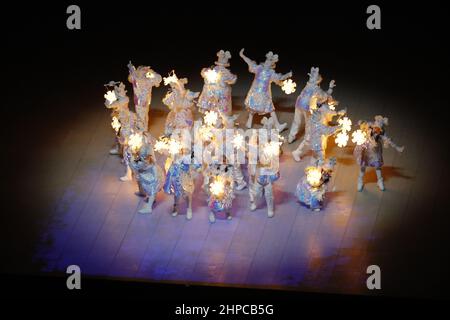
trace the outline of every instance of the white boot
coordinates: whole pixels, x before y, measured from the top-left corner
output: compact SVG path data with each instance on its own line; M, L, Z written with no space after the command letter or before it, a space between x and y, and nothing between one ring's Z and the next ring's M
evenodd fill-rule
M377 184L379 188L381 191L385 191L384 181L382 176L381 169L382 168L377 168L376 170L377 180Z
M188 205L186 217L187 220L191 220L192 218L192 195L188 195L187 197Z
M129 181L133 180L132 179L132 173L131 169L127 164L127 167L126 172L124 176L120 177L120 180L124 182Z
M148 202L146 201L144 201L144 205L142 207L138 212L138 213L143 214L151 214L152 212L153 200L148 200Z
M230 212L227 212L226 214L227 220L232 220L232 216L231 216Z
M186 218L187 220L191 220L192 218L192 210L193 209L189 208L187 210Z
M247 128L250 129L252 128L253 116L252 112L251 114L250 112L249 115L246 125Z
M236 186L236 190L238 190L239 191L244 189L245 187L246 189L247 184L243 179L242 181L238 182Z
M239 191L244 189L247 185L247 183L245 182L243 174L241 169L241 165L239 164L238 164L234 166L233 171L233 178L236 183L236 185L235 189Z
M357 187L357 191L360 192L363 190L363 186L364 186L363 182L363 178L362 177L358 177Z
M358 178L357 187L357 191L360 192L363 190L364 185L363 180L365 172L365 168L361 168L360 171Z
M268 210L268 217L271 218L274 216L274 211L273 196L272 185L270 182L268 185L264 187L264 191L266 202L266 203Z
M178 215L177 206L178 200L176 196L174 198L174 202L173 209L171 214L174 218L175 217Z
M215 215L213 212L210 212L209 215L209 222L211 223L215 223L216 220Z
M282 123L284 124L279 124L278 123L277 128L280 133L287 129L287 123Z
M301 152L299 148L297 149L292 152L292 155L295 161L300 162L301 160Z
M255 211L257 207L256 204L256 200L258 192L257 185L256 187L256 182L251 182L249 188L249 206L251 211ZM249 178L252 179L252 177ZM250 181L252 181L251 179Z
M296 139L296 136L289 135L288 138L288 142L289 144L293 143Z
M120 151L119 153L119 148L117 144L116 143L115 148L114 146L111 150L110 148L109 154L112 155L119 155Z

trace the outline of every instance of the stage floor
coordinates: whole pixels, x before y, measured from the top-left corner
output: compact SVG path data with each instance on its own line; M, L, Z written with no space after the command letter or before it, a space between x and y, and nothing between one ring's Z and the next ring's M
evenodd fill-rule
M339 148L330 141L328 155L337 157L337 164L324 210L315 214L299 205L294 195L295 187L310 159L308 155L300 164L293 160L290 153L300 143L302 136L293 144L284 144L281 162L281 178L275 185L275 218L267 218L263 200L259 201L258 209L252 213L248 208L248 188L237 192L231 221L220 220L210 225L203 191L196 192L193 205L193 219L188 222L183 214L173 218L170 214L172 198L160 191L153 213L149 215L137 214L143 200L135 195L136 183L118 181L124 170L119 158L108 154L113 141L109 112L100 105L92 105L91 112L78 115L69 126L59 128L59 137L48 150L45 169L42 173L41 199L52 213L44 224L34 259L42 272L64 272L67 266L73 264L79 265L84 275L126 278L162 282L215 284L345 293L371 293L366 287L366 267L372 264L380 265L383 273L383 284L390 283L391 291L404 293L396 281L398 274L395 261L403 235L398 232L408 222L410 209L420 207L435 195L425 186L438 181L439 175L428 175L419 169L431 161L434 155L422 156L426 136L416 131L420 119L402 113L394 106L408 102L386 98L368 88L354 88L338 83L337 98L348 111L355 124L358 119L370 119L378 113L391 118L388 133L398 144L407 146L405 152L400 155L390 148L385 150L385 165L383 172L387 191L383 192L377 190L375 172L367 172L364 192L356 192L357 167L352 156L353 147ZM167 112L155 95L150 113L150 132L159 137ZM291 124L295 95L277 101L280 119ZM247 113L237 106L241 127L245 122ZM245 89L235 99L235 105L242 106Z

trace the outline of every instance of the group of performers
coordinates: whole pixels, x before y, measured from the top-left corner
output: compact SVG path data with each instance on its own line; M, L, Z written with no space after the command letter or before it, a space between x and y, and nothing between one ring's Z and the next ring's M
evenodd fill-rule
M161 189L174 197L172 215L177 217L181 199L187 200L186 219L192 219L192 200L196 185L196 177L203 176L203 188L207 196L206 202L210 210L209 219L211 223L216 222L216 214L223 213L226 219L231 219L231 209L236 190L242 190L248 187L250 210L255 210L258 197L265 197L268 217L274 217L273 184L280 178L279 159L284 138L279 134L287 128L287 123L280 123L276 113L271 90L272 82L282 87L292 77L292 73L280 74L275 71L278 55L268 52L264 62L258 63L245 56L243 48L239 54L255 77L244 102L248 112L247 133L240 134L236 123L237 115L232 114L232 86L238 78L229 69L230 52L221 50L217 54L215 65L201 70L204 85L202 92L193 92L185 87L188 82L187 78L178 78L175 72L163 78L148 66L136 67L129 63L129 81L133 87L135 113L129 109L129 100L124 84L120 82L111 82L106 85L110 90L105 94L105 106L111 110L112 126L116 133L116 142L110 154L121 155L127 171L120 179L124 181L136 180L138 187L136 194L146 199L139 213L151 213L156 195ZM346 116L346 110L336 110L338 103L332 96L335 81L331 80L327 92L321 89L322 78L318 68L312 67L309 75L309 80L296 100L294 119L287 138L288 143L294 142L304 120L305 133L303 140L291 156L300 162L308 150L312 152L311 164L307 167L296 188L296 195L301 204L317 212L322 208L336 159L326 157L327 140L331 136L338 136L346 145L348 138L347 134L351 129L351 122ZM398 147L386 134L387 118L377 115L373 121L358 121L359 129L353 132L354 154L360 169L357 185L358 192L364 188L363 178L367 167L374 167L377 174L379 190L385 190L381 169L383 165L382 149L390 145L401 153L404 147ZM162 101L169 109L162 135L157 139L148 132L150 106L153 87L158 87L162 81L169 89ZM252 129L254 114L270 116L262 118L262 129ZM204 118L195 121L193 111L195 104ZM159 153L166 161L163 169L157 162L155 153ZM242 168L247 165L248 180L246 182ZM222 136L231 137L231 143L223 143ZM195 140L186 138L186 133Z

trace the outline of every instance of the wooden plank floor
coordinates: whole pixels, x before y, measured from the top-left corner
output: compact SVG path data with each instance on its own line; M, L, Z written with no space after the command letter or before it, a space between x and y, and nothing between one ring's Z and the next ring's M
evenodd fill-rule
M424 141L414 128L418 120L401 117L393 111L396 101L387 102L382 96L375 98L369 93L347 86L346 90L339 90L338 98L347 109L355 124L358 119L369 119L378 113L390 117L391 125L388 132L398 143L407 145L405 153L399 156L392 148L385 150L385 171L387 192L377 190L374 171L368 170L364 193L356 192L357 167L353 159L351 147L340 149L330 142L329 155L337 157L338 162L331 185L326 208L318 213L313 213L298 204L294 195L295 187L310 157L299 163L292 160L290 153L299 144L301 137L291 145L284 145L281 161L281 178L275 186L276 212L274 219L266 218L266 209L261 199L255 212L248 211L248 190L239 191L235 200L232 221L219 220L214 224L209 224L204 192L195 193L193 219L188 222L183 214L174 218L169 214L173 199L162 192L158 194L154 211L151 215L139 215L137 211L143 200L133 194L136 189L135 183L118 181L124 170L119 157L107 155L114 139L108 112L99 106L92 114L78 119L65 137L57 155L62 159L48 178L57 180L63 173L66 178L55 192L52 215L46 226L37 250L35 259L43 264L42 271L49 272L64 271L69 264L77 264L85 274L92 275L185 283L222 284L255 287L286 288L326 292L367 293L365 282L367 265L378 262L377 257L393 255L387 242L395 237L391 231L406 218L409 206L422 205L415 195L425 191L421 187L437 177L417 176L423 181L416 183L418 167L427 165L420 156ZM155 99L150 116L150 130L156 137L161 132L165 117L165 109ZM281 107L279 115L281 120L291 122L293 108ZM246 112L239 109L241 124L245 122ZM293 104L294 96L285 105ZM242 95L237 98L242 105Z

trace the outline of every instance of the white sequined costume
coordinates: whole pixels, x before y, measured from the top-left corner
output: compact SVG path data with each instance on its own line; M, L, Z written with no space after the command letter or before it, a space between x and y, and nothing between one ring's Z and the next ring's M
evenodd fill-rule
M341 126L337 125L334 126L329 124L329 123L334 116L340 115L344 115L346 111L337 112L331 109L329 103L324 103L314 110L313 111L305 129L305 137L297 149L293 152L294 158L303 155L305 147L308 145L309 149L313 151L313 156L319 164L324 162L328 138L334 134L341 130Z
M312 67L309 74L309 79L307 83L296 100L295 106L295 110L294 119L292 123L288 139L290 143L294 141L299 131L301 126L302 118L306 119L305 120L305 130L307 126L311 115L310 110L310 102L312 97L315 96L320 104L325 102L332 94L334 85L334 81L330 81L330 86L327 92L321 89L320 85L322 78L319 72L319 68Z
M236 82L237 76L231 73L227 66L229 66L228 60L231 58L230 52L221 50L217 54L219 60L215 62L216 66L202 69L201 75L204 80L204 84L203 89L197 104L200 112L205 112L209 110L214 110L223 113L230 113L232 110L232 91L231 86Z
M148 131L149 109L151 101L153 87L159 87L160 83L162 79L161 76L149 67L147 66L140 66L136 69L130 62L128 66L129 70L129 74L128 81L133 84L134 100L135 108L137 116L137 126L138 130L143 131Z
M164 174L162 168L156 164L152 147L150 144L144 144L136 155L132 155L130 161L130 165L138 184L140 192L146 197L144 207L138 212L143 213L151 213L153 203L157 194L162 188L164 181Z
M193 115L192 108L194 104L194 99L198 97L199 93L197 92L192 92L184 87L188 80L184 78L183 79L179 79L169 82L170 88L163 100L163 102L170 110L167 116L165 126L165 134L168 135L172 134L174 130L191 129L193 124Z

